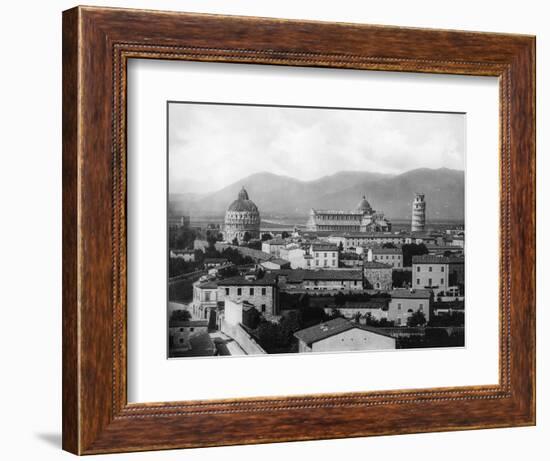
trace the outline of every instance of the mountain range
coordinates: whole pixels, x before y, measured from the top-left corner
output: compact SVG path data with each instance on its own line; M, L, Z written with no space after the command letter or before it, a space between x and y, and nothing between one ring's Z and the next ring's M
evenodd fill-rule
M241 187L245 187L251 200L255 202L262 216L303 216L308 214L311 208L324 209L354 209L364 194L374 210L383 212L388 218L407 219L411 217L411 205L416 191L426 193L427 220L442 219L464 220L464 171L444 168L435 169L421 168L396 175L357 171L343 171L311 181L303 181L290 177L264 172L253 174L217 191L204 194L169 194L169 209L171 214L208 215L222 215L230 203L235 200Z

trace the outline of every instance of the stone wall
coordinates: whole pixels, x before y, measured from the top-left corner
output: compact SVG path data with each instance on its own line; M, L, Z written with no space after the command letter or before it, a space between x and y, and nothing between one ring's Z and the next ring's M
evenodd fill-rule
M241 325L231 325L224 320L221 323L221 331L235 340L241 347L245 351L247 355L253 355L266 354L266 352L248 333Z

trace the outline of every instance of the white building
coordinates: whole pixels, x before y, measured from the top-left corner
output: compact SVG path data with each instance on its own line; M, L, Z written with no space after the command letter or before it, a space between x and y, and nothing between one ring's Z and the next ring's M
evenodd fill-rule
M273 239L262 242L262 251L272 255L278 258L282 257L280 252L285 246L289 243L282 239Z
M312 263L311 267L316 268L338 268L338 247L336 244L328 243L313 243L310 247L309 253L312 258Z
M394 289L391 293L391 300L389 304L388 316L388 320L394 321L397 326L406 326L408 318L414 313L418 311L423 312L427 323L430 318L430 303L432 298L432 294L429 290L401 289Z
M283 248L280 253L282 258L289 261L291 269L312 269L312 264L313 258L306 250L301 248L298 246L294 246L289 248Z
M299 352L325 352L348 351L396 349L396 340L391 336L379 333L374 329L359 325L342 318L338 318L295 332L294 335L299 341Z
M412 263L412 288L417 289L426 289L433 290L435 293L446 292L464 284L464 257L447 257L428 255L421 256L413 256Z
M175 259L182 259L187 262L194 261L195 261L195 255L194 250L182 249L170 249L170 258Z

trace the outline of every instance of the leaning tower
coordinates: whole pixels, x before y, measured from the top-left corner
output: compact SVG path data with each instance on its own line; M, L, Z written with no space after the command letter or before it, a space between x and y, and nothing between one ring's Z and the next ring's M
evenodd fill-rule
M426 206L425 197L424 193L416 193L415 198L412 205L412 215L411 232L421 232L425 230L425 214Z

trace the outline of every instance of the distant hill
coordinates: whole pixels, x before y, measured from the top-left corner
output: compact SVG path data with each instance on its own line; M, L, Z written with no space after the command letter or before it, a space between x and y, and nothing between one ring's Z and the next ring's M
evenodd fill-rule
M367 172L343 171L311 181L303 181L266 172L254 174L232 184L216 192L205 194L170 194L170 211L175 214L201 215L206 214L223 214L228 205L235 199L241 187L245 187L263 215L306 215L311 208L338 209L353 209L364 194L372 207L383 212L390 218L409 218L411 214L411 206L415 191L426 193L428 219L464 219L464 172L445 168L435 169L415 169L399 175L391 175Z

